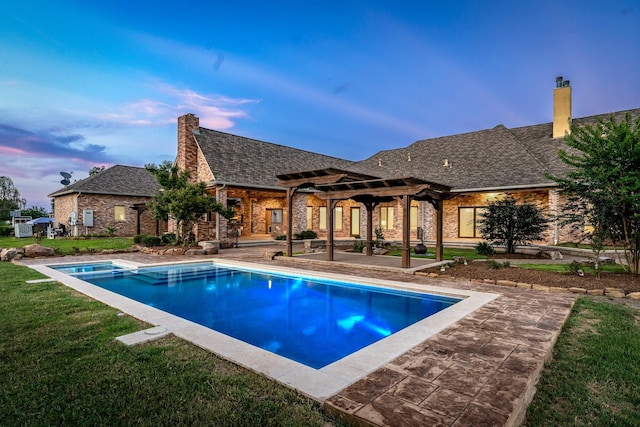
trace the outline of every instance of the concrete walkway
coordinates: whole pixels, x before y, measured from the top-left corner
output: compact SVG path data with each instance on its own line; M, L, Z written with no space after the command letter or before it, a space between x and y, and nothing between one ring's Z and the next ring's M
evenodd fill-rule
M290 258L278 257L274 260L265 260L266 250L282 250L281 246L227 249L215 256L198 258L223 258L363 277L372 277L432 286L494 293L500 296L399 357L381 366L326 400L323 405L327 411L352 425L393 426L515 426L521 424L545 362L550 359L553 346L576 298L573 294L545 292L526 289L504 287L473 282L453 281L411 275L399 267L400 257L367 257L357 254L337 253L337 262L330 263L321 259L324 254ZM57 261L70 262L115 258L147 263L174 261L186 258L136 254L66 257ZM52 259L27 260L23 263L52 263Z

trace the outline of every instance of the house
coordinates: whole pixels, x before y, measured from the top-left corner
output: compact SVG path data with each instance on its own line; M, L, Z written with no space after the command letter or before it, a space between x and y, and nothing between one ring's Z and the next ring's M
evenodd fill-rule
M222 203L235 208L242 235L281 235L286 233L288 203L287 196L287 180L299 181L326 174L330 171L352 181L387 180L380 185L389 185L393 179L404 178L446 190L446 196L441 197L443 211L439 213L432 197L415 197L408 206L408 220L411 240L418 238L418 228L423 229L425 240L438 240L438 231L445 241L479 241L478 219L489 202L508 194L520 200L533 200L550 213L559 212L564 200L554 183L545 174L560 175L568 170L557 156L558 149L566 148L563 138L571 123L581 125L612 115L618 120L628 113L635 117L640 116L640 109L574 119L571 112L571 85L560 77L555 81L553 122L509 129L503 125L479 131L417 141L407 147L381 151L362 161L354 162L199 127L199 119L191 113L178 118L178 148L176 162L180 168L191 170L193 179L206 182L211 192ZM306 188L300 188L291 199L292 234L308 229L315 230L320 238L327 238L329 228L335 237L366 236L368 217L362 203L349 199L338 199L332 212L328 212L328 203L309 180ZM399 197L378 198L371 216L372 228L380 230L388 241L403 239L404 208ZM197 228L198 239L225 239L230 236L226 222L210 215ZM575 232L554 222L545 235L544 242L551 243L575 240Z
M158 235L167 230L166 223L156 221L145 207L160 187L154 176L144 168L116 165L69 185L48 195L53 198L55 226L62 225L70 235L105 234L110 226L115 229L115 236L132 236L138 234Z

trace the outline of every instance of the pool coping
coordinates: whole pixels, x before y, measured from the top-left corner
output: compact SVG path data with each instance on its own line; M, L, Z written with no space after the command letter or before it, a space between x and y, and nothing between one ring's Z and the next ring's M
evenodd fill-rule
M193 260L153 263L142 263L114 258L109 260L116 264L134 268L187 263L210 263L281 273L323 278L364 285L465 298L456 304L321 369L314 369L302 364L272 353L179 317L91 284L80 279L49 268L47 264L27 265L75 290L115 308L151 325L163 327L175 335L215 354L286 385L321 403L338 392L406 353L412 348L452 325L501 295L493 293L441 287L382 279L357 277L335 273L313 271L226 259ZM77 262L57 263L49 265L79 264Z

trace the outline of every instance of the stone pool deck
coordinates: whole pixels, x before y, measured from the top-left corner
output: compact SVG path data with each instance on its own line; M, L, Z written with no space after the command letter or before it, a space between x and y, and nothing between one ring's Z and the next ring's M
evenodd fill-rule
M473 282L453 281L412 275L393 266L359 264L347 261L335 263L303 261L295 258L268 260L264 258L266 247L226 249L211 257L189 257L198 259L222 258L364 277L371 277L433 286L495 293L501 296L397 358L385 364L326 400L324 404L325 410L350 425L365 426L515 426L521 423L545 362L549 360L556 340L575 300L575 295L505 287ZM148 263L180 260L186 257L164 257L140 254L118 254L98 257L63 257L60 262L85 262L94 259L116 258ZM24 263L51 263L51 259L25 261Z

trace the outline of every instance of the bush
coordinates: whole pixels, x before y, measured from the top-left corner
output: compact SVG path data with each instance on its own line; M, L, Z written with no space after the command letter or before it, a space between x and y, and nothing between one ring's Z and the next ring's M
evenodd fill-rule
M134 244L141 244L144 237L148 237L146 235L142 234L137 234L139 235L135 235L133 239Z
M579 275L582 270L582 264L579 262L574 260L569 264L565 265L565 267L568 273L576 275Z
M479 242L475 247L476 250L479 255L492 255L496 252L495 251L493 247L490 243L486 242L482 241L484 242Z
M295 234L295 238L298 239L315 239L317 238L317 234L315 231L311 230L305 230Z
M175 233L165 233L167 234L163 234L161 238L161 242L166 245L173 245L177 244L177 237Z
M144 236L141 241L142 245L148 247L158 246L160 245L162 241L160 237L154 236Z
M286 235L279 235L275 237L275 240L286 240Z
M362 253L366 245L364 241L362 240L357 240L354 242L353 251L358 253Z
M0 237L6 237L11 236L14 232L14 231L13 227L9 226L0 225Z

